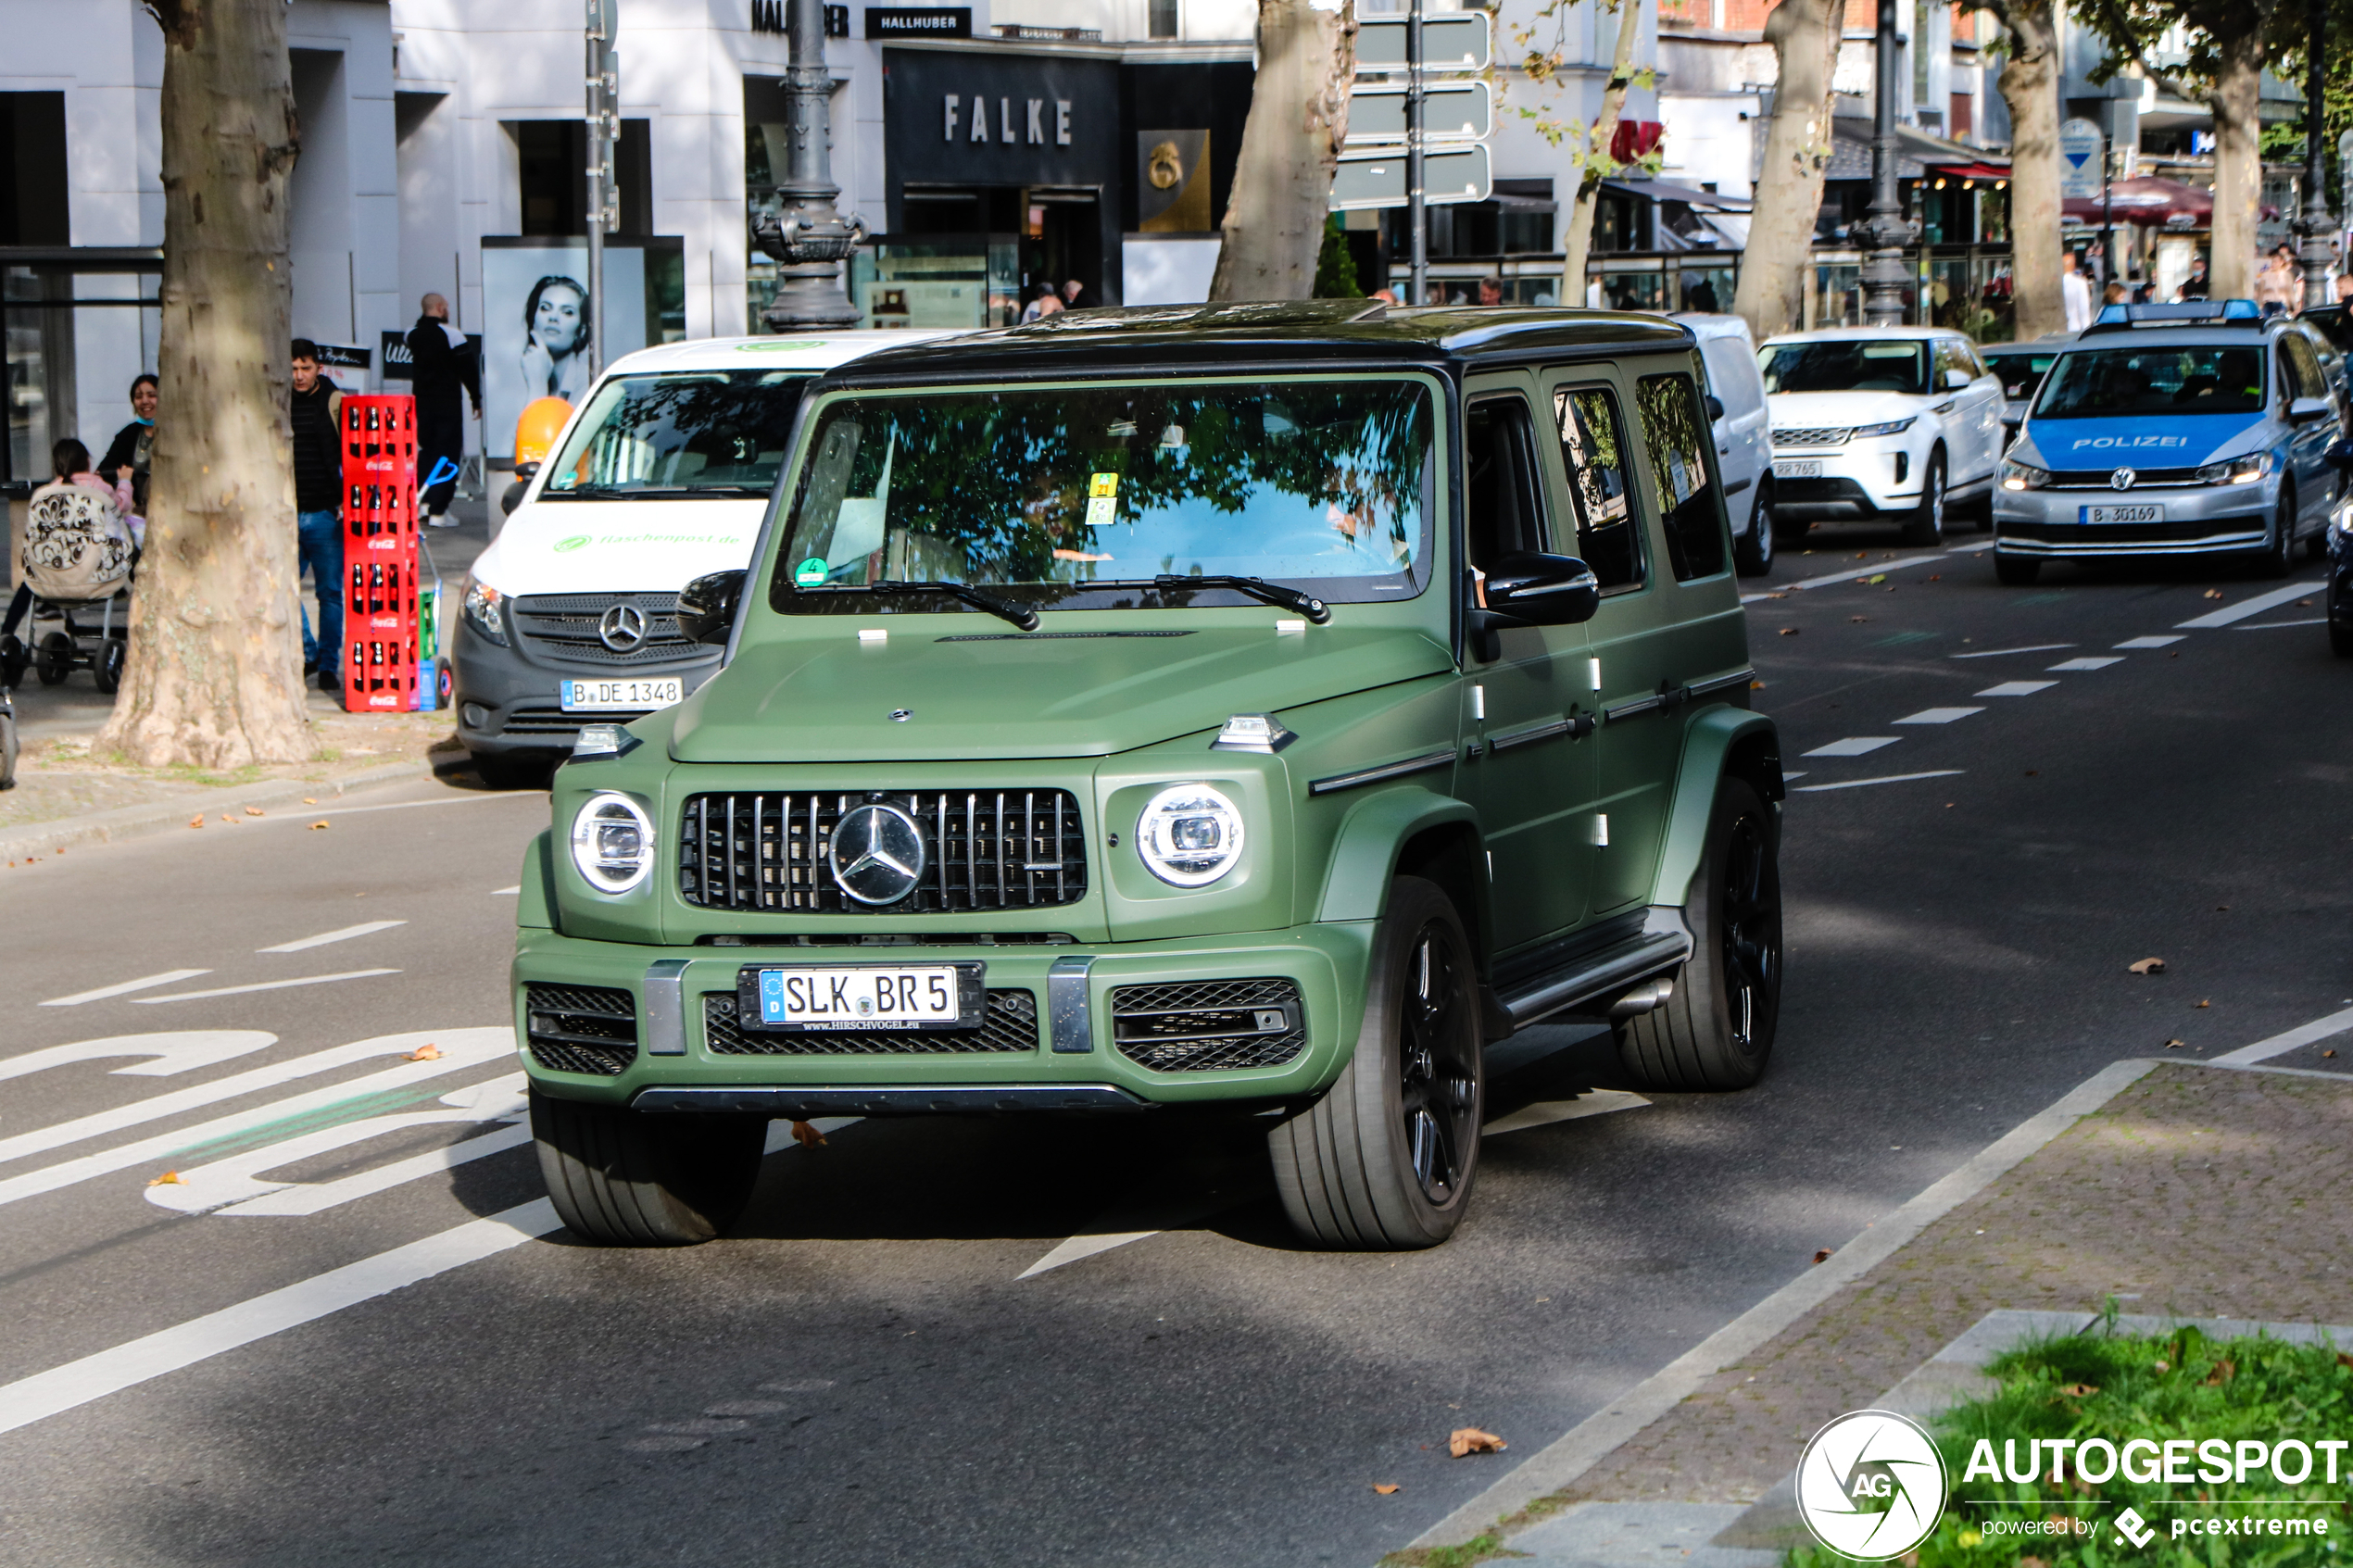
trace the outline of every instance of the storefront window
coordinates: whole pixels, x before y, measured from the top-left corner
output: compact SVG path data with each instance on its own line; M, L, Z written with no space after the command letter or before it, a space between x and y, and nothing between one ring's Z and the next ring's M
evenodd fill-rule
M963 329L1013 324L1019 314L1018 247L1014 236L975 236L922 242L882 242L862 249L850 262L849 293L867 327Z
M128 389L134 375L155 370L160 321L157 295L160 263L142 273L136 266L107 261L82 271L69 264L7 267L0 280L0 341L5 346L8 430L1 480L19 490L49 477L51 443L72 435L99 452L129 416Z

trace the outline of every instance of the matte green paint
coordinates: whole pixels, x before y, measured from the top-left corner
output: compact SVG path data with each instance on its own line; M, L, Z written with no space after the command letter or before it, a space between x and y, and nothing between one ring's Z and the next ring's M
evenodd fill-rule
M1682 754L1665 844L1649 903L1680 908L1686 903L1705 847L1706 834L1726 761L1736 745L1749 736L1774 736L1774 721L1763 715L1716 704L1692 712L1682 727Z

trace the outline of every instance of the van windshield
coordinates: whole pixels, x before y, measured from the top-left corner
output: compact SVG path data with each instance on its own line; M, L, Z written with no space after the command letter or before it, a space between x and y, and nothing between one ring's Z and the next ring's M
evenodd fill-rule
M825 406L811 434L805 469L786 522L771 602L786 612L829 610L827 590L858 590L877 583L937 582L1029 589L1012 596L1028 603L1103 608L1140 603L1157 576L1244 576L1277 582L1336 602L1367 602L1418 594L1430 563L1432 404L1424 385L1399 376L1355 380L925 392L847 397Z
M2155 345L2068 352L2050 373L2032 417L2035 420L2120 417L2139 414L2243 414L2259 412L2265 404L2264 350L2258 345Z
M651 496L726 498L770 495L783 463L796 410L809 375L784 371L718 371L617 376L600 384L549 470L540 498L591 500Z

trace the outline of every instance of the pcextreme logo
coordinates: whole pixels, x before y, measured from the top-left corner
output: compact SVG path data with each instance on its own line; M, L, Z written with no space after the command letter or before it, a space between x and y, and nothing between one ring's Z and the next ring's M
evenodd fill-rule
M1805 1449L1796 1476L1796 1499L1801 1518L1817 1539L1839 1555L1865 1562L1891 1561L1913 1549L1935 1531L1948 1497L1949 1480L1944 1461L1930 1436L1916 1423L1888 1411L1867 1410L1840 1416L1817 1432Z

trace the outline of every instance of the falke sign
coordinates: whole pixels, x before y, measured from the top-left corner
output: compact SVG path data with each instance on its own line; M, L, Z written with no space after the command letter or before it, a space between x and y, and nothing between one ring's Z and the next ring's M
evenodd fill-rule
M1013 96L999 96L995 102L993 132L990 102L985 94L973 94L966 111L958 94L944 94L943 98L943 140L952 143L958 140L960 113L968 115L969 130L963 140L975 143L996 141L1003 144L1047 145L1047 99L1037 97L1025 98L1021 132L1017 136ZM1052 145L1072 145L1072 100L1055 98L1052 102Z
M886 160L893 185L1026 187L1053 186L1117 192L1125 161L1118 155L1118 66L1114 60L990 49L987 51L914 46L885 48Z

